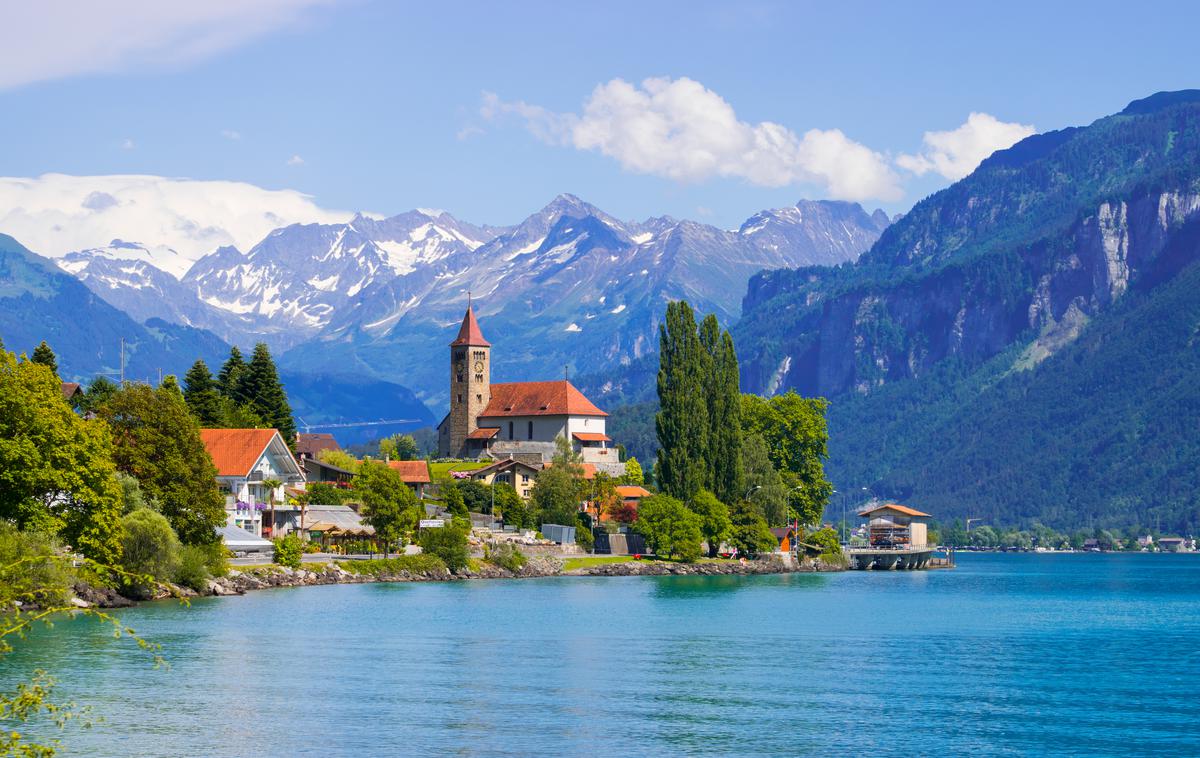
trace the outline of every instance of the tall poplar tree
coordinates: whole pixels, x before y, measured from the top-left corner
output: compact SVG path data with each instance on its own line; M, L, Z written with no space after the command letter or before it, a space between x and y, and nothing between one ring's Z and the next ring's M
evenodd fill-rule
M202 427L217 427L223 423L221 397L216 384L205 362L201 359L195 362L184 377L184 397L190 410Z
M266 423L278 430L290 447L295 445L296 429L290 406L272 357L266 344L260 342L255 347L251 360L239 374L235 395L240 398Z
M657 379L657 387L660 409L656 415L656 429L660 447L657 468L660 489L670 496L685 500L690 498L705 485L709 430L708 409L704 395L708 368L705 354L699 338L693 310L686 301L668 303L664 324L660 324L660 367Z
M744 493L744 478L741 461L740 389L737 358L729 332L722 332L714 314L708 314L700 326L699 337L705 355L704 396L707 407L708 431L708 443L705 456L706 472L705 487L713 492L722 502L733 502Z

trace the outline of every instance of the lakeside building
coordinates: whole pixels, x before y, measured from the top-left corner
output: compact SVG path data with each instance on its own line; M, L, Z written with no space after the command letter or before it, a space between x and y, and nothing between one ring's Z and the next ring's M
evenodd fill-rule
M290 486L303 488L306 480L303 472L280 434L275 429L200 429L201 438L217 469L217 485L224 495L227 523L244 530L257 537L269 537L274 531L275 524L268 523L270 505L284 503L285 489ZM272 490L263 483L270 480L282 482L278 488ZM275 522L279 522L279 512L277 508Z
M920 569L928 566L934 547L928 544L928 522L932 518L930 514L896 503L885 503L860 510L857 514L866 521L864 531L867 545L860 547L852 547L846 550L852 567L860 569Z
M1190 552L1193 547L1188 541L1180 537L1160 537L1157 541L1157 545L1161 551L1174 553L1185 552Z
M472 307L468 305L457 338L450 343L450 411L438 425L439 455L444 458L502 459L509 458L531 464L546 464L555 454L557 438L566 438L585 462L616 476L623 474L623 467L606 431L606 413L594 404L567 380L503 383L491 383L491 344L484 337Z

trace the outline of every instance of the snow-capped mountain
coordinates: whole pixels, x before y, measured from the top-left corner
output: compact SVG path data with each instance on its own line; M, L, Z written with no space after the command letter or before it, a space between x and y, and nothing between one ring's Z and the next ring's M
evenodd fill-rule
M715 312L726 324L737 317L745 281L761 269L844 262L867 250L888 223L882 211L870 216L857 204L803 201L792 207L760 212L735 231L666 216L639 222L624 222L566 193L512 227L475 226L438 211L416 210L381 220L358 215L345 224L294 224L274 230L245 253L227 246L201 258L178 280L138 260L136 266L100 249L72 254L60 264L110 301L143 317L153 316L210 329L242 345L262 338L284 354L280 363L291 368L361 374L405 383L429 401L440 402L444 393L444 366L436 359L456 327L470 292L489 337L498 347L495 379L537 378L563 369L592 372L627 363L657 350L657 326L666 300L686 298L701 312Z

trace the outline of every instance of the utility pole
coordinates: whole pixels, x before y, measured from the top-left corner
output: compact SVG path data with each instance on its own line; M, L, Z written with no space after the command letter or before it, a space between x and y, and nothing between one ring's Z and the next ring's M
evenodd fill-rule
M125 384L124 357L125 341L123 336L120 339L120 381L122 388Z

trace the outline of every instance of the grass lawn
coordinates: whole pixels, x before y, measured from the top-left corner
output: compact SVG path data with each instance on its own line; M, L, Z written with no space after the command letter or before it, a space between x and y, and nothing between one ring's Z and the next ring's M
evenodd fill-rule
M431 462L429 466L431 478L435 479L440 478L449 478L451 471L474 471L490 465L489 462L473 461L441 461L437 462Z
M564 563L564 571L568 571L600 565L628 562L633 560L633 556L625 555L612 556L604 555L599 555L595 556L591 556L571 558L566 559Z

